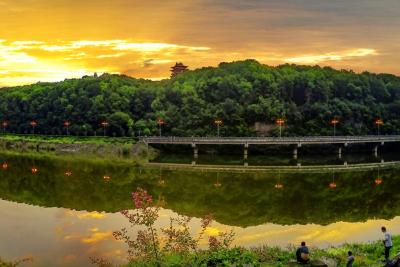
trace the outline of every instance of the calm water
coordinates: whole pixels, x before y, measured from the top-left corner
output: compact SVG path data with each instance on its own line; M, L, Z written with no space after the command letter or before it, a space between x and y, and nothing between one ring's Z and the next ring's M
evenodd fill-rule
M0 169L0 245L1 257L11 260L26 256L32 256L35 262L25 266L90 266L89 257L94 256L112 259L116 264L125 260L125 245L113 240L112 231L128 226L125 220L117 211L133 208L129 194L138 187L146 188L163 208L157 226L162 227L168 225L170 216L189 215L194 217L191 225L194 233L199 230L200 218L212 212L217 222L207 231L210 235L222 230L234 229L236 233L236 244L251 246L263 244L284 246L304 240L315 246L323 247L350 242L376 240L380 238L380 226L385 225L395 234L400 234L400 169L384 169L369 171L361 171L313 173L251 173L199 171L172 171L159 168L138 168L126 162L89 161L36 155L0 155L0 163L7 162ZM226 162L230 159L204 159L204 162ZM255 158L255 162L268 162L268 157ZM369 162L381 160L367 156ZM336 190L329 187L330 183L336 183ZM386 155L385 159L395 159L394 155ZM375 180L379 177L383 183L377 185ZM326 158L326 163L337 159ZM277 184L283 185L280 189L275 188ZM32 174L32 169L37 169L36 173ZM317 161L310 157L308 161Z

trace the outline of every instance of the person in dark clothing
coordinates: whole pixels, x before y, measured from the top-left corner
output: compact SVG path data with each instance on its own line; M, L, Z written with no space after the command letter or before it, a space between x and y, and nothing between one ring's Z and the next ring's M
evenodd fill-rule
M309 263L310 259L309 258L309 251L308 246L307 248L305 241L301 242L301 246L297 249L296 254L296 258L298 263L305 264Z
M354 256L353 256L351 251L348 251L348 256L347 260L346 267L352 267L355 260Z

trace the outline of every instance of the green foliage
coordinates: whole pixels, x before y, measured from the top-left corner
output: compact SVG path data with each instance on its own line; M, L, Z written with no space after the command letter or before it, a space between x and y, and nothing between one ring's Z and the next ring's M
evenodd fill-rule
M256 267L260 265L258 258L254 253L245 249L237 248L230 249L224 248L226 249L221 249L214 251L207 251L202 254L196 261L195 266L203 267L210 266L221 267L238 266L236 267L251 266Z
M144 135L156 135L158 131L156 121L159 117L164 119L163 133L167 135L188 136L207 136L217 134L213 121L217 118L222 119L221 134L226 136L255 135L254 123L259 122L272 126L277 118L284 117L287 123L283 135L322 135L333 134L329 122L335 115L341 121L337 128L337 134L375 134L377 131L373 121L380 116L385 122L380 131L384 134L398 133L400 126L400 77L387 74L374 74L366 72L358 74L351 71L337 70L328 67L287 65L272 67L251 60L230 63L222 63L216 68L204 68L184 73L172 79L158 82L131 78L126 76L105 74L99 77L84 77L80 79L71 79L56 83L38 83L34 85L0 89L0 119L9 121L8 131L15 133L31 133L32 129L28 122L35 120L39 123L34 132L46 134L66 134L66 129L62 126L65 119L72 122L69 130L72 135L103 135L100 121L107 120L111 123L106 135L119 136ZM268 134L276 135L278 131L272 131Z

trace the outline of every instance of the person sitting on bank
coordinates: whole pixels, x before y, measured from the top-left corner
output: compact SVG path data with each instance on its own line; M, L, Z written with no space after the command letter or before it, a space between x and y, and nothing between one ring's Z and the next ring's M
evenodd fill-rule
M352 267L355 260L354 256L353 256L351 251L348 251L348 256L347 260L346 267Z
M305 264L309 263L310 259L310 255L308 247L307 248L305 241L301 242L301 246L297 249L296 254L296 258L298 263Z

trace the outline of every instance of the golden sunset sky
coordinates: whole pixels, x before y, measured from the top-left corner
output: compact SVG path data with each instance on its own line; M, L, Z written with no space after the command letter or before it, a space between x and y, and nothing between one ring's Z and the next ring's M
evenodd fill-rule
M207 66L215 66L219 63L251 58L270 65L278 65L286 62L313 65L325 65L358 71L384 72L400 74L400 0L179 0L80 0L0 0L0 86L20 85L40 81L56 81L98 72L122 73L139 78L160 79L169 77L169 68L177 61L182 61L192 69Z

